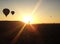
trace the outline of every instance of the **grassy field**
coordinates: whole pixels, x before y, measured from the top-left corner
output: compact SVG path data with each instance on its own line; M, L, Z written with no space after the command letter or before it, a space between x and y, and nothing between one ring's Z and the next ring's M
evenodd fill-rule
M55 24L56 23L50 24L33 24L29 25L28 23L26 26L23 22L17 21L0 21L0 44L13 44L12 42L16 42L14 44L56 44L60 43L60 24L59 23ZM20 34L19 33L21 30L23 28L23 30ZM18 34L19 34L19 35L20 36L16 37ZM25 25L24 29L23 27L24 25ZM16 38L16 39L15 40L15 38Z

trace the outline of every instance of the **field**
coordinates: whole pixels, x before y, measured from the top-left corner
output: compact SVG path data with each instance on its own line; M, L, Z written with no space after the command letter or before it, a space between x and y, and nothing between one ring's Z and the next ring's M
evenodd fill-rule
M20 21L0 21L0 44L57 44L60 43L60 24L58 23L56 24L54 23L53 24L31 24L32 25L32 27L28 23L24 28L24 30L21 32L21 34L19 35L20 36L15 39L15 38L20 31L21 29L26 24ZM14 43L14 42L16 42ZM13 42L13 43L12 43Z

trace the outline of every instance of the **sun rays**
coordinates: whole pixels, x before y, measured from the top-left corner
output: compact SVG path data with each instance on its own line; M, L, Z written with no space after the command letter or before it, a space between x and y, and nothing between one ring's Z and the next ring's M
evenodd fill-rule
M25 26L29 24L32 29L33 32L36 32L35 26L34 28L30 23L33 21L32 18L33 20L32 16L24 16L23 21L24 22L25 22L24 26L23 26L15 37L12 41L12 43L10 44L15 44L18 40L19 37L23 31L25 27ZM41 2L41 0L38 0L37 4L36 5L31 14L32 15L35 13L39 6Z
M38 1L35 6L35 7L32 12L31 14L33 15L36 11L40 5L41 4L41 0L38 0Z
M11 44L15 44L18 40L19 37L23 31L26 25L25 23L24 25L17 34L14 39L13 39Z
M27 24L31 24L31 23L33 20L32 16L24 16L23 18L23 22Z

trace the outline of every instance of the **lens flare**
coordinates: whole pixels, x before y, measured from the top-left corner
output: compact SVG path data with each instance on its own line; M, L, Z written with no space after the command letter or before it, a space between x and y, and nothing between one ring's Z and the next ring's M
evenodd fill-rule
M32 16L24 16L23 18L23 22L27 24L30 24L33 20Z

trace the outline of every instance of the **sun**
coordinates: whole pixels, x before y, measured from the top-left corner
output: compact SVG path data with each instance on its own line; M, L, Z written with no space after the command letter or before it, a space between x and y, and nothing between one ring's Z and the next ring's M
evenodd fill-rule
M27 24L31 24L33 19L32 16L24 16L23 18L23 22Z

